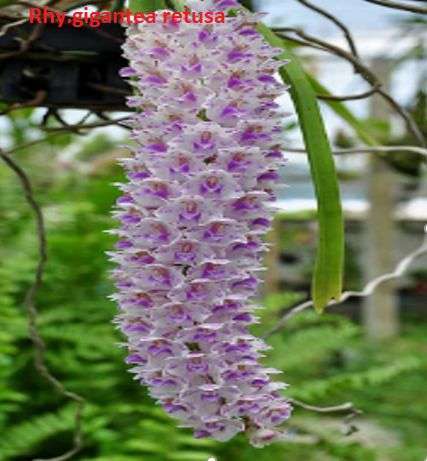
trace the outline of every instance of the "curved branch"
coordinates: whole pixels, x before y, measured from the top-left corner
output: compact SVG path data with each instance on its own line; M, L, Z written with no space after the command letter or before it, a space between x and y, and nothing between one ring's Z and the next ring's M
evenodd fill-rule
M421 155L427 159L427 149L415 146L399 145L394 146L382 146L362 147L339 149L335 149L333 152L334 155L365 154L366 153L392 153L405 151L406 152L413 153ZM306 154L306 150L301 148L288 148L284 149L285 152L301 154Z
M367 98L377 93L380 88L380 85L375 85L375 86L371 88L371 89L361 93L352 95L343 95L343 96L323 94L316 94L317 98L321 100L344 101L358 100Z
M78 126L77 128L73 125L69 124L61 115L58 110L54 109L50 111L53 116L58 123L62 126L64 130L70 131L77 135L82 135L81 131L80 133Z
M13 57L19 56L23 54L28 51L32 43L38 39L43 32L45 24L36 24L31 33L26 40L16 39L20 41L20 46L19 50L7 52L0 54L0 60L2 60Z
M87 113L78 124L67 127L62 127L47 129L48 133L45 137L31 141L18 145L12 149L3 151L7 155L13 154L14 152L38 145L48 141L56 136L78 129L86 129L116 125L122 127L120 128L129 129L127 126L124 126L118 123L125 120L129 117L125 117L114 120L112 120L105 118L103 122L96 122L89 124L83 124L87 118L92 113ZM96 114L101 118L102 118L100 114Z
M21 18L23 19L19 19L10 23L8 23L1 27L0 32L0 37L4 36L11 28L16 27L23 24L27 22L27 18Z
M343 33L345 37L351 52L354 56L359 57L356 45L351 33L349 29L337 18L330 12L323 9L318 6L313 4L307 0L296 0L296 1L326 18L335 24Z
M120 123L129 119L129 116L124 116L119 118L111 120L110 119L97 122L90 123L84 124L86 123L68 124L65 126L59 127L45 128L44 131L51 133L61 133L69 131L74 132L72 131L90 129L101 127L111 126L115 125L125 129L130 129L129 127Z
M25 195L25 199L33 211L36 223L36 227L38 243L38 263L36 269L34 280L27 292L25 297L24 304L27 313L28 321L29 335L34 347L35 354L34 359L35 367L38 372L58 393L67 398L76 402L75 423L74 435L73 439L74 445L72 449L60 456L46 460L33 460L36 461L66 461L75 455L83 447L82 420L82 413L85 403L85 399L78 394L68 390L50 371L45 358L46 344L41 336L37 326L37 319L38 313L35 302L36 295L42 284L45 267L47 260L47 248L46 233L43 214L41 209L34 197L32 186L30 181L24 170L7 154L0 149L0 156L9 168L15 173L19 180Z
M45 90L39 90L32 99L25 102L12 104L12 105L8 107L4 110L0 112L0 115L6 115L11 112L22 108L35 107L40 106L45 100L47 96L47 91Z
M333 406L315 406L301 401L296 399L291 398L287 400L293 405L304 409L308 411L324 414L331 413L347 413L343 421L345 427L344 431L345 435L350 435L359 430L350 422L357 416L363 413L360 409L356 408L352 402L345 402L345 403Z
M389 8L396 9L404 11L417 13L422 14L427 14L427 8L425 7L420 7L409 5L402 3L389 0L363 0L366 1L366 2L382 6Z
M322 47L324 51L331 53L346 60L353 65L354 71L358 74L373 87L378 86L377 91L403 119L405 121L407 128L422 146L427 146L422 134L412 117L392 96L381 88L381 83L377 76L359 59L341 48L321 39L308 34L297 28L287 28L282 28L276 29L281 37L292 41L296 40L291 36L282 34L282 32L291 32L295 34L307 43L301 43L306 46L310 46L314 44L315 48ZM297 39L300 43L302 41Z
M329 413L342 412L355 411L361 414L360 410L357 410L352 402L347 402L339 405L333 406L329 406L323 407L311 405L296 399L290 398L289 402L296 406L300 407L309 411L321 413Z
M12 154L17 151L21 150L46 142L50 139L54 137L64 133L66 130L62 131L48 134L44 138L38 139L24 143L20 144L13 148L12 149L3 151L4 154L10 156L8 155Z
M345 291L338 300L333 301L328 304L328 307L339 304L352 297L362 298L370 296L375 291L379 285L392 280L397 279L404 275L414 261L423 254L427 254L427 235L426 235L422 244L415 250L399 262L394 271L380 276L367 283L361 291ZM263 336L263 338L267 338L281 330L290 319L299 313L313 306L313 300L308 300L298 305L287 312L272 329Z

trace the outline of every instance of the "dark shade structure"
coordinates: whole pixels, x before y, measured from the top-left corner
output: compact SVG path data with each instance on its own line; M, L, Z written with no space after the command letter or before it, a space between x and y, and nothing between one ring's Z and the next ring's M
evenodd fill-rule
M9 103L26 103L36 98L38 94L44 94L39 106L58 108L81 108L95 110L124 111L129 110L125 104L125 96L131 93L129 85L119 77L118 70L127 64L121 55L121 44L124 39L124 29L118 24L104 24L98 28L74 28L69 25L59 28L54 25L34 25L26 23L8 31L4 36L0 37L0 58L2 62L0 69L0 100Z

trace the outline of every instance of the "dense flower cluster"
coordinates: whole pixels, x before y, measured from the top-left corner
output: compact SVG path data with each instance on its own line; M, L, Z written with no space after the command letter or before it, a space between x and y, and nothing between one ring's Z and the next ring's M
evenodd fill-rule
M193 428L195 436L226 440L245 430L254 445L260 446L280 436L277 427L289 417L291 405L279 394L284 385L269 379L277 370L263 367L259 362L267 345L249 333L248 327L257 320L249 300L258 288L264 244L262 236L270 226L271 214L268 202L274 200L273 185L278 177L277 169L281 164L281 114L275 100L286 88L274 78L280 64L275 58L279 52L267 44L255 29L256 15L241 12L220 25L172 23L128 27L124 52L131 65L121 71L136 89L136 94L128 99L129 106L137 108L132 123L132 137L136 144L132 157L122 160L129 181L120 186L123 192L114 215L121 221L117 249L111 256L118 266L114 273L118 293L114 296L121 309L116 321L127 338L128 360L137 379L149 387L150 394L159 401L167 412L180 420L183 426ZM210 0L215 9L237 6L235 0Z

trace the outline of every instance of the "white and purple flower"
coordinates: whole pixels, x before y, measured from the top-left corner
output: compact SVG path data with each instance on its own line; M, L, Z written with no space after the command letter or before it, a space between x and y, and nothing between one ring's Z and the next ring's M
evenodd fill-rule
M274 100L287 89L276 78L278 50L270 47L256 30L257 15L240 11L223 24L208 25L179 23L171 25L159 23L128 27L124 53L130 65L122 71L122 77L129 77L136 94L129 98L129 106L136 108L132 123L132 138L137 144L132 157L122 161L129 180L120 186L123 194L117 203L116 217L121 223L116 251L110 254L117 266L113 273L118 293L114 296L120 307L117 323L126 337L129 354L126 360L137 380L149 387L151 395L184 426L192 428L196 437L210 437L223 441L245 431L254 445L261 446L281 437L279 426L290 416L291 406L279 393L284 386L269 378L278 371L263 367L259 362L268 346L249 332L248 327L257 320L249 300L257 291L265 246L261 238L271 223L271 209L268 205L274 198L272 187L278 178L277 169L283 163L281 153L281 114ZM211 0L204 4L211 9L240 8L236 0Z

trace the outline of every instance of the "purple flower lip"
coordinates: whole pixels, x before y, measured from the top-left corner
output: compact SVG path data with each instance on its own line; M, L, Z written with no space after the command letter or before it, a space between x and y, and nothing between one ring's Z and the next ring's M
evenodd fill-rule
M152 255L145 251L140 251L142 252L135 253L131 258L131 260L135 262L139 262L145 264L151 264L155 262L155 258Z
M176 404L170 403L166 403L164 406L165 410L169 413L171 414L179 412L186 412L187 410L187 408L183 405Z
M227 58L228 62L233 63L248 59L248 58L252 57L252 53L246 53L236 48L228 53Z
M243 82L242 82L241 78L240 78L236 76L233 76L229 78L227 85L228 88L231 89L241 86Z
M145 293L139 293L132 298L132 303L138 306L149 308L154 306L153 300Z
M264 173L257 177L259 178L256 178L260 181L275 181L279 179L280 177L276 171L271 171Z
M167 48L163 47L155 47L150 50L151 55L155 58L160 59L164 59L169 57L170 55L170 53Z
M129 355L128 355L125 360L127 364L143 364L147 363L147 360L139 354L138 353L134 353Z
M252 221L253 226L258 226L269 227L271 223L271 222L269 219L265 218L258 218Z
M232 250L241 250L246 249L253 248L253 245L249 244L251 243L246 243L240 242L233 245L232 246Z
M216 393L214 392L203 392L201 395L201 400L205 402L214 403L218 402L220 400L220 396Z
M193 336L193 341L211 343L215 341L218 335L214 332L206 331L202 331L197 333Z
M188 173L190 171L190 167L188 162L181 161L177 170L175 170L184 173Z
M185 251L179 251L175 252L175 260L181 262L185 263L189 263L194 261L196 257L196 253L193 251L187 251L183 250Z
M267 155L268 158L273 158L282 159L283 157L283 155L281 151L277 150L273 150L267 153Z
M225 117L236 116L239 114L239 111L237 107L232 105L227 105L221 112L221 117Z
M167 79L162 76L154 74L151 74L145 79L146 83L152 84L155 85L163 85L167 84Z
M202 66L200 62L196 61L197 62L190 62L188 66L182 66L181 69L185 72L193 74L200 74L202 70Z
M268 384L269 382L268 380L264 379L255 379L251 381L251 384L256 387L262 387Z
M143 322L136 322L124 326L124 331L130 333L149 333L150 331L150 326Z
M267 74L263 74L258 77L258 80L263 83L277 83L276 79L272 76Z
M257 287L258 282L256 278L252 276L246 278L232 283L232 287L234 288L249 289L253 289Z
M247 322L251 322L252 320L252 316L248 313L243 313L239 314L234 317L233 316L233 320Z
M132 242L131 242L128 240L119 240L116 244L116 248L119 249L125 249L132 248L133 246Z
M129 213L122 215L120 218L123 223L130 224L136 224L140 222L142 218L140 216L130 213Z
M170 192L167 187L166 185L162 184L158 183L160 184L154 184L142 190L142 194L148 194L165 199L169 198L170 194Z
M137 71L134 69L130 67L124 67L126 68L122 68L119 72L119 75L122 77L129 77L137 75Z
M273 410L269 413L271 413L270 418L273 423L274 424L278 424L289 418L291 410L289 406L286 407L282 409Z
M224 312L230 312L238 310L241 306L241 304L237 302L231 301L227 301L227 300L222 304L213 306L213 313Z
M225 268L224 266L220 264L216 264L211 262L208 262L204 264L202 271L202 278L205 278L211 280L222 280L227 273Z
M260 140L265 141L266 141L271 137L266 133L262 132L262 128L258 127L248 127L240 136L240 142L244 144L253 144Z
M203 42L204 41L211 35L209 31L205 29L204 29L200 31L198 35L198 39Z
M214 0L215 7L219 10L225 9L236 8L240 8L241 6L238 1L234 0Z
M191 299L198 300L203 300L207 297L208 293L206 287L200 284L192 284L188 289L186 292L187 298L187 300L193 300Z
M163 288L170 288L172 285L172 277L170 272L168 268L157 265L153 265L147 272L147 278L149 282L156 286Z
M233 208L237 211L244 211L255 210L259 209L259 203L256 197L244 197L242 198L237 200L232 204Z
M117 199L117 204L119 205L123 205L130 204L134 203L134 202L133 198L129 195L123 195Z
M248 377L254 374L254 373L248 370L242 369L238 370L230 370L224 373L223 376L224 379L230 381L238 381L243 380Z
M168 311L167 316L170 319L177 322L182 323L186 320L191 320L191 318L185 310L183 306L179 304L177 304L171 306Z
M124 281L120 281L116 283L116 287L119 289L123 289L132 288L133 285L132 282Z
M184 102L185 101L190 103L194 103L197 102L197 98L193 91L186 91L183 95Z
M194 437L197 439L206 438L211 436L211 433L205 430L196 430L194 433Z
M247 402L238 402L238 405L239 413L244 414L249 412L250 413L255 413L259 411L260 410L260 406L255 402L249 402L251 401Z
M150 152L157 153L163 153L167 152L167 148L168 149L166 144L159 142L157 143L153 143L146 146L146 147Z
M154 378L150 380L150 384L157 387L163 388L167 388L174 387L178 385L178 383L176 380L169 378L165 378L157 377L159 378Z
M199 212L195 212L197 213L181 213L179 216L181 221L185 221L185 220L189 221L198 222L201 218L201 213Z
M250 27L246 27L244 28L243 28L239 31L239 35L246 36L257 36L258 34L258 33L254 28Z
M229 353L234 352L244 352L251 349L249 344L235 344L233 345L229 345L225 348L225 352Z
M192 359L194 360L189 361L186 366L187 371L191 373L207 373L209 368L208 364L200 360Z
M202 196L208 193L214 192L215 193L220 193L223 189L223 187L218 177L213 176L209 176L206 180L200 187L200 192Z
M173 355L173 352L171 348L165 345L159 344L154 344L148 348L148 352L149 354L157 357L160 356L169 355Z
M150 175L149 173L144 171L139 171L141 172L136 172L130 173L129 172L128 177L133 180L142 180L147 178L151 176Z

